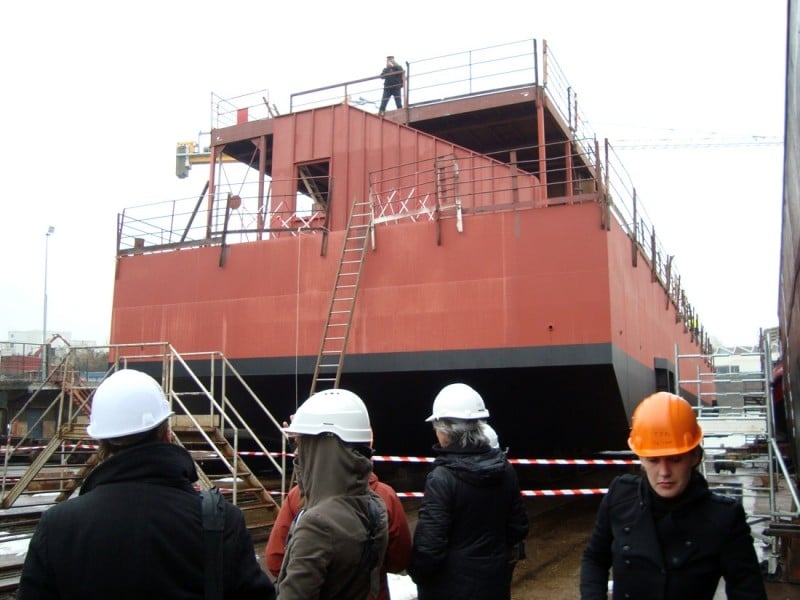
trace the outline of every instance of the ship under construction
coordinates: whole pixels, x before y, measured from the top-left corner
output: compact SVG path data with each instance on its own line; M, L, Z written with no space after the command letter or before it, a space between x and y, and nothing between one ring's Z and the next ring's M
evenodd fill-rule
M765 541L767 574L800 583L800 563L795 556L800 500L791 469L797 462L798 349L797 240L799 225L798 144L797 0L790 0L784 212L779 329L762 333L759 346L742 352L714 348L681 283L675 260L661 245L612 143L591 131L574 90L545 41L527 40L404 64L403 107L380 114L382 81L375 75L297 92L282 113L264 90L226 99L212 93L211 130L177 146L176 174L193 186L198 169L209 172L188 198L126 208L119 214L110 346L73 348L59 333L41 344L2 344L0 360L0 411L6 431L0 510L0 520L10 536L29 534L48 505L71 498L100 458L86 429L94 388L108 373L124 367L145 370L159 379L175 413L170 422L174 442L186 447L195 461L201 488L218 487L243 513L254 540L264 540L290 482L292 456L280 426L313 391L340 386L360 394L371 411L377 462L400 463L386 479L403 498L420 498L421 479L405 463L426 461L435 438L425 420L438 390L458 380L480 391L511 462L528 473L520 478L524 497L602 495L614 471L635 468L636 458L597 454L626 449L631 413L641 399L657 390L677 391L694 403L706 437L703 470L715 490L742 499L753 529ZM727 360L737 353L756 366L736 375ZM20 576L2 568L0 593L16 588ZM543 490L540 484L557 482L580 488ZM743 438L743 447L725 446L733 435Z
M177 145L177 175L208 167L208 181L187 199L127 208L120 214L110 342L134 357L147 369L147 343L167 343L201 374L209 369L192 358L195 353L218 351L240 375L226 390L233 406L249 387L279 419L286 419L312 391L337 386L359 393L371 411L377 451L387 454L426 453L434 440L424 421L437 390L455 380L470 384L482 394L503 444L519 455L574 456L625 448L631 411L642 398L655 391L676 389L678 355L697 357L680 364L692 374L708 372L709 337L687 297L673 259L661 245L611 142L598 137L584 120L576 94L545 41L527 40L405 64L404 107L378 114L382 82L374 75L291 94L289 111L281 112L264 91L224 99L212 94L212 126L208 137ZM258 436L280 436L262 414L245 415ZM694 388L685 388L684 396L696 400Z

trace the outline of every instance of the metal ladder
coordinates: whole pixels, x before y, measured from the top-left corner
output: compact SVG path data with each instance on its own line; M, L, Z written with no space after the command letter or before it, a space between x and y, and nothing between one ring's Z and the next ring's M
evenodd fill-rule
M322 340L313 375L310 394L324 388L337 388L340 380L351 323L366 254L366 250L373 222L372 202L355 199L351 210L323 333Z

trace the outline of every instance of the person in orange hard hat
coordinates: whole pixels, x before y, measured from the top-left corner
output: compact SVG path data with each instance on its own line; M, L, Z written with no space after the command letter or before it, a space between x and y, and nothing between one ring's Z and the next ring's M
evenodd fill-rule
M764 584L743 507L737 500L712 493L698 469L703 457L701 442L703 434L690 404L678 395L659 392L644 399L634 410L628 445L641 460L642 474L625 474L613 480L600 505L592 534L583 554L580 579L581 600L607 599L609 570L613 568L613 598L661 598L665 600L713 599L720 580L724 578L727 598L767 599Z

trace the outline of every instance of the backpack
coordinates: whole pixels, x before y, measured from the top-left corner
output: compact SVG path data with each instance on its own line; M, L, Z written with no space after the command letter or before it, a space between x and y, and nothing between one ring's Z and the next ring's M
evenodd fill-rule
M225 500L217 486L207 490L201 490L201 508L205 547L205 600L217 600L223 598L223 535L225 520Z

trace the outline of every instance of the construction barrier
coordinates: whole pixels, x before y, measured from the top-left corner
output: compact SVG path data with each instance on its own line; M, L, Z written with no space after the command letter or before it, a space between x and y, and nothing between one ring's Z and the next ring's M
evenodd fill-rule
M515 459L511 458L507 460L512 464L525 465L557 465L561 466L580 465L634 465L639 464L639 459ZM580 488L578 489L521 490L522 497L584 496L589 495L603 495L607 492L607 488ZM376 455L371 458L376 462L399 463L432 463L436 459L432 457L398 456L393 455ZM420 498L424 497L424 492L397 492L398 498ZM97 449L97 445L84 444L76 445L67 445L67 447L81 449ZM240 451L239 454L243 456L265 456L265 452L247 451ZM16 449L25 451L40 450L45 446L33 446ZM285 456L291 458L295 457L293 453L269 453L275 457ZM272 496L282 496L281 491L268 491Z

